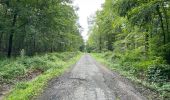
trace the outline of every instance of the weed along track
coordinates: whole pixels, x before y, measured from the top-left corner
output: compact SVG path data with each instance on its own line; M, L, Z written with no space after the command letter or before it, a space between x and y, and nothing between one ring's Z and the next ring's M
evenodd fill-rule
M170 100L170 0L0 0L0 100L72 100Z
M24 59L24 63L19 59L18 59L15 61L8 64L13 65L11 64L16 63L18 64L15 70L13 71L19 71L17 70L21 68L20 67L24 68L25 71L26 69L26 73L21 73L20 76L28 76L28 74L30 79L30 77L33 79L27 80L27 77L22 77L22 80L15 81L15 84L11 87L13 87L9 93L7 90L7 93L3 91L0 90L0 94L2 93L4 94L0 95L0 99L1 100L1 98L5 100L32 100L32 99L37 97L37 95L41 93L45 86L47 85L48 81L56 77L61 75L66 71L74 64L79 60L82 54L83 53L78 52L76 53L67 52L63 53L53 53L47 54L43 56L35 56L31 58ZM34 72L36 72L35 75L30 74L30 69L25 65L32 66L31 70ZM11 73L11 69L7 69L9 70L8 73L13 75L15 73ZM8 79L12 81L16 78L14 76L12 79ZM4 74L4 76L7 76L9 74ZM6 82L2 80L1 79L0 82L2 81L4 83ZM42 70L44 72L39 72ZM7 66L6 62L4 65L6 65ZM6 70L5 68L7 67L4 67L5 71ZM0 73L2 72L0 69ZM40 67L41 69L41 70L39 69ZM3 71L4 73L6 72L4 71ZM31 60L31 64L30 62ZM18 66L19 65L21 66ZM33 76L30 76L31 75ZM18 80L18 77L17 78ZM22 81L23 80L25 81Z
M138 91L134 89L130 82L124 80L118 75L113 72L110 71L101 65L93 59L90 55L86 54L85 54L70 71L66 73L58 78L52 80L44 91L38 98L37 100L146 100L146 98L141 95Z

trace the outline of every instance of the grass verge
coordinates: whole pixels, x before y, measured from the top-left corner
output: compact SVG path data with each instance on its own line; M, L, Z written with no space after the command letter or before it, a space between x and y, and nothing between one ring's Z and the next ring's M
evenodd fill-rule
M26 82L19 82L19 83L15 85L14 89L3 99L5 100L30 100L37 96L38 94L42 92L44 88L47 84L49 80L55 77L60 75L66 71L66 70L70 68L70 66L74 64L80 58L82 54L80 53L75 53L69 56L69 54L61 54L56 53L54 54L50 54L51 56L46 55L49 61L50 58L50 63L48 62L47 66L52 66L42 73L42 74L30 81ZM67 57L65 56L67 55ZM42 57L44 57L43 55ZM54 57L51 57L52 56Z
M156 92L157 94L158 100L169 100L170 98L170 90L169 92L170 88L170 84L168 83L164 83L166 84L160 87L160 85L155 83L151 83L141 79L132 74L130 71L124 70L122 68L120 63L119 62L115 62L115 60L113 64L113 62L109 60L111 58L107 58L104 54L100 53L91 53L92 56L98 61L105 65L111 70L118 72L120 75L124 76L135 83L140 84ZM153 97L147 97L150 98L155 98Z

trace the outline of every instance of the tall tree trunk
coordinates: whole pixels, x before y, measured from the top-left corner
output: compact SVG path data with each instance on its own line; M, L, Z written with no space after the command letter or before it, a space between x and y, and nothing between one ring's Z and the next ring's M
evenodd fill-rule
M12 47L13 43L12 45L13 41L13 34L11 33L9 37L9 39L8 46L9 44L8 49L8 56L10 59L12 51Z
M166 44L166 36L164 28L163 17L160 11L160 7L161 6L157 5L157 12L159 16L161 22L161 26L163 35L163 43Z
M145 54L146 60L148 58L149 46L149 34L147 32L145 35Z
M35 40L36 36L34 34L33 39L33 50L32 54L35 54L36 52L36 38Z
M113 43L112 45L113 37L112 35L108 35L107 38L108 38L108 42L107 47L108 45L108 50L112 51L113 49L113 45L112 47Z
M9 45L8 48L8 55L7 55L10 59L11 56L13 44L13 38L15 29L14 31L14 29L16 22L17 17L17 13L15 13L13 17L12 27L11 32L9 36L9 40L8 45Z
M102 49L102 39L100 34L99 41L99 50L101 53Z
M2 45L1 47L2 41L3 33L1 33L0 36L0 52L2 49Z
M170 38L169 31L169 24L168 19L169 19L166 8L165 8L163 3L165 2L162 3L163 12L165 16L166 29L167 36L167 40L170 41L169 38Z

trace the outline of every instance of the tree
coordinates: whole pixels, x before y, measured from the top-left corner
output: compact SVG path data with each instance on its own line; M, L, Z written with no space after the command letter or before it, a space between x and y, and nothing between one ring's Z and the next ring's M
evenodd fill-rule
M80 33L77 21L78 18L75 12L75 11L74 7L70 4L72 2L69 0L37 0L39 1L33 0L1 0L0 3L0 50L4 55L7 50L7 56L11 58L11 55L18 55L22 49L25 49L27 55L32 55L38 52L50 52L59 51L74 50L78 50L83 43L83 40L80 34ZM68 48L69 46L75 49L70 49ZM75 42L79 42L79 44L75 44Z
M106 0L102 11L100 11L101 14L96 13L95 23L97 23L93 26L95 30L92 30L91 33L90 38L88 42L89 45L92 44L90 48L96 49L101 47L101 50L113 50L109 48L111 47L114 48L114 52L121 53L119 54L124 54L128 53L129 55L129 51L137 50L140 51L135 57L137 58L140 56L145 59L149 59L155 57L153 56L163 57L167 60L165 61L170 61L168 57L169 57L169 52L170 52L168 48L170 43L169 40L169 8L170 10L169 4L170 2L167 0L148 0L150 1L142 0L115 0L117 1L110 0ZM97 43L100 42L104 46L100 46L100 44L94 44L92 43ZM94 36L99 39L96 40L92 39ZM105 46L104 45L105 43L109 45ZM98 45L95 48L94 45ZM94 41L99 41L97 42L92 42Z

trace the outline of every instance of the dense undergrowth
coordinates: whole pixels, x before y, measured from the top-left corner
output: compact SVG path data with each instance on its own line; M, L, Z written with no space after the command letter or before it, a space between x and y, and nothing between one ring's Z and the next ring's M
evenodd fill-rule
M135 82L143 84L145 86L158 92L162 99L169 99L170 97L170 65L166 64L166 62L160 58L159 57L152 59L142 60L142 58L136 59L134 59L133 55L130 56L129 54L125 55L119 54L115 54L111 52L106 52L104 53L93 53L92 55L101 62L107 65L110 69L115 70L119 72L123 75Z
M14 84L16 85L12 91L9 95L7 95L5 99L8 100L29 100L39 93L47 83L48 81L49 80L61 74L68 68L78 60L81 54L80 52L65 52L63 53L52 53L39 56L29 57L19 57L15 59L8 59L0 61L0 83L3 84ZM23 81L30 72L38 71L37 70L42 73L39 76L29 81Z

